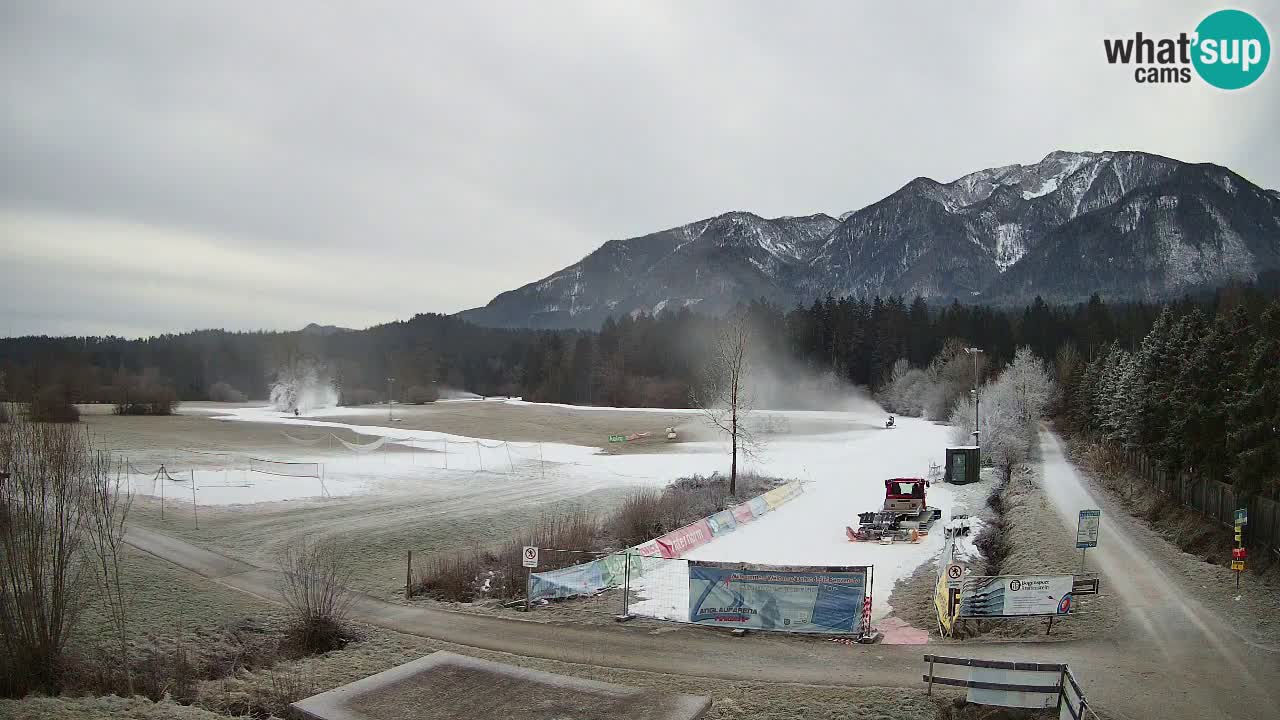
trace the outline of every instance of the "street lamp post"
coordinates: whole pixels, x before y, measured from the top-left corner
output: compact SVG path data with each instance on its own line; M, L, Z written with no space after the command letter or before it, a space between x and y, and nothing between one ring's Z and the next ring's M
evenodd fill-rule
M396 378L390 377L387 378L388 388L388 417L389 421L392 420L392 388Z
M979 371L978 358L979 354L984 353L982 349L974 347L965 348L965 352L973 356L974 360L974 383L972 392L975 410L974 439L974 445L980 447L979 406Z

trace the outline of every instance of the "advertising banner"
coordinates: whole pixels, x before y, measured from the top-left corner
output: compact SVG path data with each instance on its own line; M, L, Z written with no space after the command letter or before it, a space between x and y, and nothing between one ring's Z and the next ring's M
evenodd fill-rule
M732 508L673 531L657 539L648 541L629 549L585 564L543 573L534 573L530 579L530 600L557 599L596 593L606 588L621 585L626 574L626 554L631 553L630 576L633 580L653 570L661 564L660 558L670 559L678 558L718 536L731 532L738 525L749 522L771 510L765 496L772 494L772 502L780 504L802 493L802 487L798 481L777 488Z
M673 531L655 540L664 558L679 558L685 553L710 541L713 537L712 530L706 518Z
M707 518L707 521L714 536L719 536L735 530L737 524L732 512L726 510L717 513Z
M944 636L950 636L955 621L958 604L952 601L952 593L956 591L949 587L948 578L944 575L940 575L936 584L934 601L935 609L941 631Z
M632 553L644 556L661 556L661 550L656 541L651 540L647 542L630 549Z
M689 561L689 622L713 626L807 633L859 634L862 627L863 605L867 584L867 567L746 569L724 564Z
M627 559L626 552L619 552L601 558L597 561L600 566L600 580L602 588L621 585L627 571ZM632 555L632 565L637 564L640 560L639 556Z
M605 564L599 560L548 572L532 574L529 579L529 600L565 598L594 593L605 585L602 579Z
M963 580L960 607L960 617L1002 617L1062 615L1070 612L1072 601L1071 593L1074 577L1070 575L1055 576L1000 576L968 577Z
M767 505L770 510L775 509L796 496L801 493L801 487L799 481L794 481L778 487L765 493L763 497Z
M753 513L749 502L745 502L733 507L731 511L734 518L737 524L741 525L752 521L755 517Z

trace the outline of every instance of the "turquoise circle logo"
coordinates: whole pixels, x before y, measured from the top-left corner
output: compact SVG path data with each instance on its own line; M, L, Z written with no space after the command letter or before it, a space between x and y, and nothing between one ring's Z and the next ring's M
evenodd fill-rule
M1192 59L1194 67L1203 80L1219 89L1232 90L1243 88L1255 82L1267 68L1270 52L1269 37L1263 25L1250 14L1239 10L1220 10L1204 18L1196 28L1196 47Z

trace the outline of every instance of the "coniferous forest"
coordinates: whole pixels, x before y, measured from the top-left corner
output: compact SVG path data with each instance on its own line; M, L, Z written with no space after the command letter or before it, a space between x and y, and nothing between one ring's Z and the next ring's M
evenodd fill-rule
M1275 290L1235 286L1166 304L1109 304L1096 296L1074 307L1051 306L1040 300L1015 309L953 303L936 309L923 300L824 298L790 309L759 301L744 308L752 319L754 349L782 375L828 376L880 392L904 368L925 368L939 355L964 347L982 348L981 379L997 373L1024 346L1052 364L1060 390L1055 407L1060 420L1076 430L1139 450L1163 464L1256 489L1275 486L1280 450L1280 310ZM320 364L333 379L345 404L384 402L390 385L396 401L420 401L452 388L487 395L519 395L534 401L610 406L687 407L719 320L685 311L607 319L598 332L495 329L478 327L451 316L428 314L359 331L241 333L210 330L133 340L111 337L0 339L0 398L21 403L52 394L70 403L117 402L126 388L165 386L181 400L264 398L279 369L303 357Z

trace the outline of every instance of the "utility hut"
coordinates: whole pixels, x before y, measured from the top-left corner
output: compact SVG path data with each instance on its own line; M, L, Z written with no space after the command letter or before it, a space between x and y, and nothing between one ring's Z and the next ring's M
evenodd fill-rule
M947 482L954 484L968 484L980 481L980 448L976 446L959 446L946 448L946 458L945 477Z

